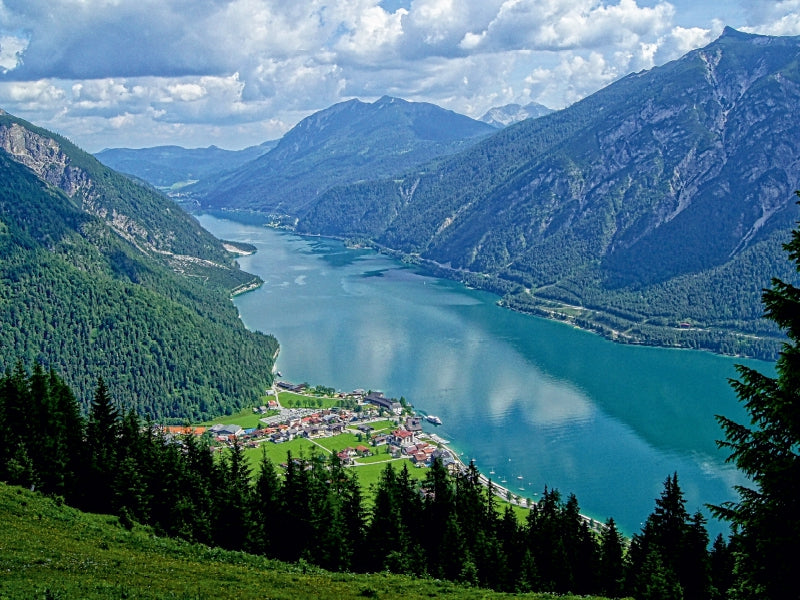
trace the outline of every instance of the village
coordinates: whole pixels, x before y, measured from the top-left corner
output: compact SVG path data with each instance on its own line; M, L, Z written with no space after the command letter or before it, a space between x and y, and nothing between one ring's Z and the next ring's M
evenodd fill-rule
M312 443L326 453L335 453L343 465L350 467L382 467L386 462L407 460L418 469L430 467L437 459L451 472L464 471L468 466L448 447L449 441L435 434L423 431L422 423L424 418L416 413L413 405L385 396L380 392L357 389L347 393L327 391L323 402L318 389L310 389L308 385L277 381L267 393L269 399L265 405L254 407L248 420L258 419L256 426L246 427L233 423L217 423L207 427L165 427L168 435L208 435L215 451L221 452L238 443L251 452L262 448L263 444L283 445L302 440ZM534 501L490 480L486 475L480 474L479 481L502 500L522 509L529 509L535 505ZM333 441L348 435L358 443L339 448ZM592 517L581 516L594 531L600 531L604 526ZM283 406L279 400L281 394L288 395L295 406ZM442 420L429 415L426 421L438 425ZM341 404L323 407L326 402ZM280 461L281 465L286 456L284 452ZM378 469L372 472L377 479Z
M295 397L307 398L306 404L313 404L318 399L308 391L306 384L292 384L279 380L268 394L270 398L266 404L252 409L255 415L265 415L259 418L257 426L247 428L235 423L218 423L208 427L165 427L166 433L173 435L191 433L198 435L208 434L215 449L219 451L236 443L251 449L260 447L263 443L282 444L301 438L311 441L352 433L363 443L337 450L336 454L345 466L357 466L363 463L359 460L381 454L387 455L386 460L406 458L416 467L430 467L434 460L440 460L444 466L454 470L460 462L445 445L447 441L433 434L424 432L422 426L423 417L415 414L413 407L377 392L355 390L349 393L339 393L334 396L350 407L332 406L327 408L293 407L282 406L278 399L280 392L289 392ZM377 430L375 424L385 425L390 422L393 426L388 432L384 426Z

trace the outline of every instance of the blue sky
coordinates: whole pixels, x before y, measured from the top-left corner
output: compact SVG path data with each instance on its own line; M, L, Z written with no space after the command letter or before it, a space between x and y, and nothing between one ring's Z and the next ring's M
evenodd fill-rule
M657 66L713 41L726 25L745 31L770 35L800 35L800 0L697 1L623 0L0 0L0 108L65 135L91 152L107 147L138 147L173 144L191 147L214 145L235 149L278 138L306 115L352 97L370 101L387 94L415 101L428 101L476 118L493 106L534 101L561 109L629 73Z

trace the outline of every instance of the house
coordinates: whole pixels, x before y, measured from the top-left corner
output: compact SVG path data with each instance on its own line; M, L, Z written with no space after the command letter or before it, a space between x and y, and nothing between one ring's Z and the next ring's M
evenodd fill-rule
M441 449L436 449L432 455L432 460L441 460L442 464L450 470L456 469L458 464L455 459L449 451Z
M368 456L370 456L372 453L368 447L362 445L358 445L355 449L358 455L363 457Z
M411 455L411 459L414 464L427 464L431 458L426 453L419 451Z
M297 384L297 385L282 381L278 381L276 385L280 388L289 391L297 393L301 393L308 387L304 384Z
M403 429L399 429L394 431L391 435L390 443L403 447L404 446L412 445L416 443L416 439L414 433Z
M241 426L233 424L216 424L209 428L209 432L213 435L218 437L231 436L237 436L242 435L244 431Z
M376 447L381 445L385 445L389 443L390 435L380 435L374 436L371 440L371 444Z
M343 433L345 427L345 423L333 423L328 426L329 433L333 435Z
M206 432L206 427L196 427L174 426L164 426L163 429L164 432L171 435L192 435L199 436Z
M414 433L422 432L422 426L421 424L422 418L419 416L414 415L406 417L405 424L405 429Z
M364 397L364 401L398 415L402 413L402 405L394 399L386 398L382 392L374 392Z

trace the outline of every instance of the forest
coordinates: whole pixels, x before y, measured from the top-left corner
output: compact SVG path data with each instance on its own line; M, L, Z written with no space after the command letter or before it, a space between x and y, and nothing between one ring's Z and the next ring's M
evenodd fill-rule
M98 376L106 376L120 404L155 419L196 419L240 409L242 402L255 402L270 384L278 344L274 337L247 331L230 301L231 289L260 281L235 267L232 255L194 220L168 200L99 165L93 158L75 150L72 166L84 163L103 191L109 212L125 210L144 215L139 225L129 224L134 241L124 238L99 217L80 209L78 200L39 180L31 171L0 151L0 300L0 369L13 368L17 358L55 368L80 398L90 398Z
M628 542L617 530L612 518L596 530L581 516L577 497L546 488L540 500L522 517L481 484L476 466L450 471L437 461L420 483L410 476L406 465L398 471L388 464L375 490L361 490L352 469L344 468L335 455L288 456L284 465L274 465L265 456L256 470L249 467L240 444L218 455L194 436L168 437L154 424L118 407L102 378L98 382L88 414L85 418L73 393L59 376L36 363L29 372L19 363L0 380L0 480L62 498L68 504L89 512L119 515L123 523L151 525L159 534L270 557L289 562L305 561L331 571L388 572L443 579L509 592L537 591L645 598L675 598L678 589L684 598L722 598L731 583L734 548L719 535L710 548L703 515L687 513L677 474L670 475L643 529Z

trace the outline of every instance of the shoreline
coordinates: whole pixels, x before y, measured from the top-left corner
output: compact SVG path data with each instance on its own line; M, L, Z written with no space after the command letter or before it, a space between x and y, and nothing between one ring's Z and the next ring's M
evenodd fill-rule
M487 494L491 493L502 502L524 510L529 510L538 505L538 501L530 497L526 497L495 481L475 466L479 474L478 479L480 484L487 489ZM428 440L439 448L445 451L451 456L459 471L463 474L474 461L465 462L461 457L450 445L452 441L443 438L435 433L424 431L419 432L419 439ZM595 534L602 532L605 528L605 524L590 516L580 513L581 518ZM380 416L364 421L364 423L383 421L387 420L396 421L396 426L402 428L401 414L393 417ZM270 396L275 398L279 411L288 410L280 402L280 392L277 388L277 384L273 382ZM401 456L371 464L386 464L402 460L410 460L407 456ZM424 418L424 416L415 409L413 405L409 404L413 416ZM291 393L314 399L317 396L295 391ZM321 408L304 408L300 407L295 410L317 411ZM366 465L356 462L346 468L355 468ZM314 440L309 438L311 442L325 449ZM347 427L342 433L349 432ZM533 495L538 496L538 491ZM278 414L272 418L278 418Z
M534 305L529 308L514 306L512 292L519 291L518 284L499 279L496 275L457 269L420 256L387 247L370 240L357 241L343 236L298 231L293 227L270 218L268 213L233 210L223 210L221 215L213 209L201 209L193 212L208 214L236 222L266 227L302 237L331 239L342 243L349 248L368 248L406 264L417 266L433 277L461 283L468 289L475 289L491 293L498 297L496 303L499 307L521 314L566 324L618 344L680 350L699 350L719 356L773 362L777 357L782 341L776 338L758 337L746 332L707 327L698 329L711 334L717 334L733 342L748 338L760 339L774 346L773 352L769 356L758 353L725 353L713 348L689 343L669 343L666 338L687 330L681 327L655 326L655 331L663 331L665 339L659 342L659 338L649 340L615 330L601 323L578 318ZM579 307L585 312L594 313L600 317L608 313L596 308ZM646 323L630 322L632 328ZM237 220L237 215L241 215L243 219Z

